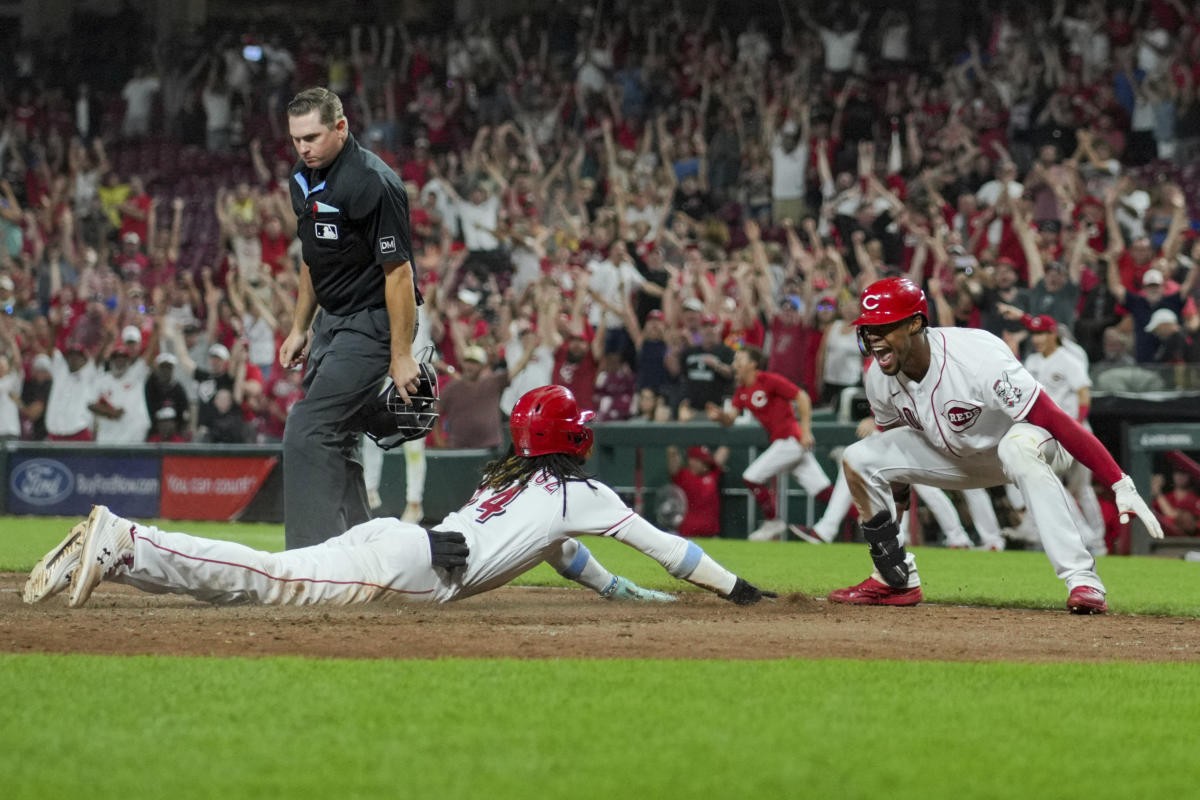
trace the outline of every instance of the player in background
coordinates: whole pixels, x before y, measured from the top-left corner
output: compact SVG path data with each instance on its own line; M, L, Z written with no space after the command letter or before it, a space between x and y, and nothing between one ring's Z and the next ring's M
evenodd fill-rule
M1069 509L1074 502L1058 479L1076 458L1112 487L1123 522L1136 514L1153 537L1162 538L1162 528L1142 498L1098 440L1058 407L1000 339L981 329L928 328L929 310L923 290L907 278L890 278L871 284L860 298L861 313L856 321L863 349L875 359L867 372L866 389L875 420L882 432L849 445L843 455L843 465L875 569L865 582L830 593L833 602L879 605L914 605L922 600L921 584L914 557L900 544L895 496L907 494L910 483L923 483L946 489L985 488L1011 481L1018 487L1037 525L1047 557L1069 590L1067 606L1072 613L1086 614L1106 612L1105 588L1095 570L1095 560L1086 547L1087 532L1080 529Z
M764 523L747 537L752 541L771 541L786 538L787 522L777 518L776 498L768 481L789 470L807 493L821 500L826 500L832 483L812 454L814 443L811 426L812 408L808 393L778 374L765 371L765 356L758 347L748 346L736 352L732 364L737 386L731 403L734 409L749 410L766 430L770 444L743 472L743 480L752 493L764 516ZM706 405L707 417L726 426L732 425L735 417L712 403Z
M1090 408L1090 381L1086 352L1076 344L1064 341L1054 318L1048 315L1033 317L1023 313L1020 319L1030 333L1032 352L1024 360L1025 367L1061 409L1090 431L1087 419ZM1087 542L1088 549L1096 556L1107 552L1104 542L1105 527L1098 499L1092 485L1092 472L1076 460L1068 470L1065 477L1069 491L1076 501L1083 516L1083 521L1092 535Z
M393 596L404 600L448 602L497 588L545 561L566 577L609 597L669 602L674 596L644 589L602 567L578 537L589 535L614 537L658 561L672 575L707 589L741 606L775 595L761 590L720 566L693 542L662 532L627 507L611 488L589 477L582 468L592 450L591 411L580 411L569 389L546 385L524 395L514 408L510 423L514 447L509 454L488 464L474 497L430 531L392 518L371 519L321 544L277 553L259 552L240 544L166 532L121 518L100 505L34 568L24 590L25 602L37 602L70 587L69 607L82 607L101 580L111 580L154 592L184 594L215 604L248 603L287 605L360 603Z

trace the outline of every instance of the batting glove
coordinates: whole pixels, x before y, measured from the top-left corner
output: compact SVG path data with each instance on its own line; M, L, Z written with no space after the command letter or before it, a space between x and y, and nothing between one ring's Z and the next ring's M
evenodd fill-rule
M723 598L742 606L758 603L763 598L778 598L777 593L760 589L742 578L738 577L732 590L728 595L723 595Z
M615 576L611 584L599 593L606 599L666 603L676 602L677 598L670 594L641 587L622 576Z
M466 566L469 549L462 533L454 531L444 531L428 530L431 554L431 562L433 566L451 570Z
M1130 476L1126 474L1111 487L1115 496L1115 502L1120 514L1120 520L1123 524L1129 522L1132 515L1136 515L1146 528L1151 537L1162 540L1164 534L1159 521L1138 493Z

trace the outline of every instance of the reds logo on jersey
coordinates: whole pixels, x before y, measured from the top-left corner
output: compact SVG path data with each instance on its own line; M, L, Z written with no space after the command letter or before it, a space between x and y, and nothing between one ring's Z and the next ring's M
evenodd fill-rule
M1016 406L1021 400L1023 395L1022 390L1012 384L1006 371L993 385L993 391L1001 402L1007 407L1012 408Z
M973 404L955 400L944 403L943 413L953 431L961 432L971 427L983 412L980 407Z
M760 389L753 392L750 396L749 400L751 405L756 408L764 408L768 400L767 393Z

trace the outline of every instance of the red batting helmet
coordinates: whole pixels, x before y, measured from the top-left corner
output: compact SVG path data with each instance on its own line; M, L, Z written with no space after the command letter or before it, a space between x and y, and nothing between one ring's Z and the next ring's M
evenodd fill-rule
M877 281L869 286L863 293L860 299L860 315L852 324L857 325L884 325L900 321L919 314L928 322L930 317L925 294L917 284L905 277L894 277Z
M531 390L517 401L510 418L510 429L515 450L521 456L535 456L556 453L585 457L593 444L593 431L584 425L595 416L592 410L580 410L572 392L564 386L548 385Z

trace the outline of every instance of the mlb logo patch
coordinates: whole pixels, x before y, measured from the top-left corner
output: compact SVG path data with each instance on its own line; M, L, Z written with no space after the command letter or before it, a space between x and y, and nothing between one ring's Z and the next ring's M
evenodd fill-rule
M379 249L380 253L396 253L396 241L394 236L387 236L379 238Z
M315 235L317 239L332 240L337 240L339 236L337 224L316 222L315 225Z

